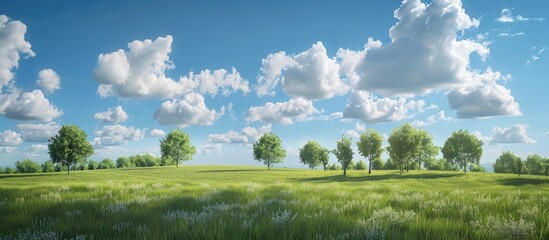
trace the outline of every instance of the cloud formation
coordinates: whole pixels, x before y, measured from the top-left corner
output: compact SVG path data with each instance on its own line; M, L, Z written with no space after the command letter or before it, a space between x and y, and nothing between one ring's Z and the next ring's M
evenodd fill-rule
M50 122L54 119L59 117L65 113L53 105L52 106L47 98L46 98L41 90L34 90L31 92L25 92L19 95L17 92L11 94L15 94L16 98L11 95L8 96L6 102L0 106L0 113L4 113L7 118L25 121L39 121ZM5 109L1 108L5 105Z
M424 112L427 106L423 100L409 100L403 97L397 99L383 98L379 98L369 92L363 91L353 91L350 96L342 116L345 118L349 118L358 119L371 124L383 122L388 122L399 121L403 119L412 117L419 113Z
M248 144L256 142L262 135L268 132L271 132L271 123L258 128L250 127L249 126L244 128L239 132L232 130L228 132L220 134L208 134L208 141L211 143L235 143Z
M60 78L59 76L54 70L50 69L42 69L44 70L40 70L38 76L38 80L36 81L36 85L41 88L44 92L48 93L52 93L56 90L60 89Z
M25 123L17 124L16 127L22 138L25 142L47 142L52 136L56 135L61 127L60 125L54 122L48 123Z
M279 123L283 125L290 125L294 123L294 121L301 122L308 120L309 116L320 112L313 106L313 102L302 98L294 98L286 102L275 102L277 103L267 102L265 105L261 106L250 107L245 116L247 122L250 123L258 121L265 123Z
M36 55L31 49L31 44L25 40L25 36L27 29L26 25L19 21L10 20L6 15L0 15L0 42L3 44L0 44L0 94L2 87L9 85L9 84L15 75L12 70L18 67L21 54L24 57L32 57Z
M424 121L420 120L416 120L411 123L414 126L419 127L426 126L430 126L439 122L449 122L455 120L453 117L449 117L445 115L445 111L439 111L438 113L430 116Z
M220 69L211 71L209 69L203 70L198 74L191 72L185 76L180 78L180 83L186 86L186 90L193 90L193 89L203 95L208 94L215 97L220 91L223 96L227 96L239 90L246 94L250 92L248 81L241 77L241 76L234 67L231 72L224 69Z
M155 129L151 130L151 131L149 135L152 137L162 137L166 135L165 131L160 129Z
M118 106L114 108L108 108L107 111L95 113L94 118L98 120L100 120L104 123L115 124L120 123L126 121L129 117L127 113L123 110L122 106Z
M5 130L2 132L0 132L0 146L5 147L5 146L14 147L20 145L23 141L20 134L14 131L10 130Z
M129 141L138 141L142 139L145 133L145 129L137 129L133 127L129 127L117 124L118 125L109 125L105 126L100 129L95 131L97 137L93 140L92 144L96 147L100 148L102 147L117 146L126 144Z
M335 59L327 57L327 51L320 41L304 52L291 56L286 55L284 51L268 55L262 62L259 76L257 77L258 83L256 90L258 96L270 95L274 95L274 90L280 81L286 94L293 97L302 97L309 100L327 99L339 95L345 94L350 88L340 77L339 73L340 69L339 63Z
M204 99L200 94L190 93L185 95L182 99L173 99L163 102L156 110L153 117L162 125L171 125L181 127L181 128L193 125L211 125L220 117L224 114L224 107L218 112L213 109L208 109L204 101Z
M495 20L496 22L505 23L521 22L526 21L543 21L546 19L542 18L536 18L524 17L520 15L518 15L514 16L511 9L507 9L505 8L501 10L501 15Z
M490 143L500 143L504 144L519 143L534 143L538 142L527 135L526 127L527 129L528 125L522 124L516 124L511 127L506 128L498 127L494 127L492 130L492 134L491 138Z
M46 151L48 150L48 146L43 144L32 144L32 145L28 147L28 150L32 152L41 152Z

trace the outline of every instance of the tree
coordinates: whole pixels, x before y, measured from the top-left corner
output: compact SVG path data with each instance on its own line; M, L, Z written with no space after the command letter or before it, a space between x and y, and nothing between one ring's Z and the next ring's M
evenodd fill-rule
M195 147L191 144L189 136L183 131L179 129L175 129L170 132L166 137L160 140L160 147L161 153L163 158L170 157L176 164L177 168L179 163L181 161L191 160L193 157L196 151Z
M472 172L486 172L485 168L483 166L475 164L471 164L469 167L469 170Z
M384 165L383 169L390 170L394 170L399 168L399 167L398 163L393 160L390 158L389 157Z
M415 155L419 148L421 139L417 136L416 131L409 123L405 123L398 128L393 130L388 138L389 146L387 147L387 151L391 159L397 163L401 174L404 172L403 166L407 166L410 161Z
M29 159L24 159L26 160L18 161L15 163L16 169L18 173L36 173L41 171L41 169L38 163L33 161Z
M42 172L46 173L49 172L53 172L55 171L55 167L53 162L50 160L48 160L46 161L41 164Z
M343 137L338 141L337 142L337 146L335 150L333 151L336 156L338 160L341 164L344 171L344 175L346 175L347 168L348 168L353 158L353 154L354 154L351 148L351 139L349 138Z
M457 131L454 131L450 137L446 141L442 149L443 157L450 163L458 164L464 171L466 173L468 164L479 164L480 159L482 155L482 148L483 142L478 139L472 134L471 134L466 130L461 130Z
M93 170L98 169L98 163L92 159L91 158L88 162L88 170Z
M126 168L135 167L135 163L132 162L129 157L124 156L120 156L122 157L117 158L116 163L117 168Z
M308 141L303 147L299 149L299 155L300 161L304 164L309 166L309 168L313 169L321 164L321 155L323 151L323 150L319 143L315 141Z
M420 139L420 143L419 147L414 155L415 161L418 165L418 169L421 170L421 166L425 161L429 159L433 159L437 155L439 151L438 147L433 145L432 138L432 136L425 130L418 130L416 133L418 138Z
M329 158L328 154L330 151L326 148L322 148L322 150L320 154L320 161L323 168L325 172L329 163Z
M7 167L4 169L4 173L8 174L12 174L16 171L15 170L9 167Z
M109 169L116 168L116 165L113 160L109 159L110 158L106 158L101 161L100 161L98 165L98 169Z
M282 163L286 155L286 150L282 146L282 140L276 135L272 133L264 133L257 142L253 144L253 156L255 160L262 162L268 167L268 171L270 168L273 164Z
M516 155L509 151L504 151L498 158L493 165L494 171L496 173L518 173L518 163L520 160L520 158L516 156Z
M328 170L341 170L341 167L335 163L334 163L328 167Z
M383 161L380 156L379 158L376 158L372 163L372 169L375 170L380 170L384 169L385 165L384 161Z
M365 162L363 160L359 160L359 161L355 166L355 170L366 170L367 167Z
M52 162L64 164L66 165L68 174L70 174L70 170L73 165L83 161L94 153L94 150L92 146L87 140L87 134L75 125L65 125L59 130L57 134L49 139L48 150Z
M526 160L525 167L528 173L528 174L535 175L542 175L543 173L543 159L540 155L536 154L532 154L534 155L529 155Z
M368 158L369 162L368 173L371 174L372 166L372 162L376 159L380 157L383 151L382 146L383 138L378 132L373 129L370 129L366 132L362 133L357 143L358 151L363 157Z

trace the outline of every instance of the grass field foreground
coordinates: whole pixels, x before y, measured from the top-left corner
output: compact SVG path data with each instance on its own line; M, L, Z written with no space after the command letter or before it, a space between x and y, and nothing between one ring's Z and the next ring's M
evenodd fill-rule
M542 176L520 176L503 174L421 171L414 171L400 175L395 171L375 171L369 176L366 171L349 171L346 177L339 171L329 171L294 169L268 169L257 167L223 166L183 166L89 171L77 171L70 173L0 175L0 239L103 239L107 238L130 239L385 239L549 239L549 178Z

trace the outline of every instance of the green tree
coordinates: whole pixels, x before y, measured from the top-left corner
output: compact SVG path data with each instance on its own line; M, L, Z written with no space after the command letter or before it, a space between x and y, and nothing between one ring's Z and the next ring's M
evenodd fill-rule
M135 167L135 164L131 162L130 158L129 158L125 156L121 156L116 159L116 164L117 168L128 168Z
M308 165L309 168L313 169L318 166L322 164L321 159L324 150L318 142L314 141L308 141L303 147L299 149L299 157L302 164Z
M432 138L432 136L425 130L418 130L416 133L418 138L420 138L420 145L417 151L414 155L415 162L417 162L418 166L418 170L421 170L421 166L426 160L431 159L432 159L438 155L439 151L439 147L433 145Z
M468 164L479 164L480 159L482 155L482 147L483 143L479 140L472 134L471 134L466 130L461 130L457 131L454 131L450 137L446 141L442 149L443 156L444 156L448 163L453 163L459 165L464 171L466 173Z
M383 152L382 146L383 138L378 132L373 129L370 129L366 132L362 133L360 137L358 142L356 143L358 148L359 153L364 157L368 159L369 162L368 173L371 174L372 166L372 162L376 159L380 157Z
M355 170L366 170L367 166L365 162L363 160L359 160L359 161L355 166Z
M276 135L272 133L264 133L257 142L253 144L253 156L255 160L262 162L267 166L269 171L272 165L279 163L283 163L283 161L286 156L286 150L282 146L282 140Z
M498 158L493 165L494 171L496 173L518 173L520 158L514 154L510 151L504 151Z
M393 160L390 158L388 158L384 165L383 169L390 170L394 170L399 168L399 167L398 163Z
M87 134L75 125L64 125L58 132L58 134L50 138L48 146L49 151L48 152L53 163L66 164L68 175L70 172L70 168L76 164L83 161L94 153L94 149L87 140Z
M14 169L10 167L6 167L4 170L4 173L8 174L12 174L16 171Z
M45 161L41 164L42 172L46 173L49 172L53 172L55 171L55 167L53 162L50 160L46 160L48 161Z
M116 168L116 165L114 161L108 158L106 158L101 161L100 161L98 165L98 169L109 169Z
M329 163L329 157L328 153L331 152L326 148L322 148L322 150L320 154L320 161L323 168L325 172Z
M417 131L409 123L405 123L398 128L393 130L391 134L388 139L389 145L387 148L390 158L395 161L398 165L401 175L404 171L403 166L408 167L409 162L415 155L418 151L420 144L420 139L416 133Z
M193 157L196 151L195 147L191 144L189 136L183 131L179 129L175 129L170 132L167 136L160 141L160 147L161 153L163 158L170 157L176 164L177 168L179 163L181 161L191 160Z
M532 154L534 155L529 155L526 160L525 167L528 173L528 174L535 175L542 175L543 173L543 159L540 155L536 154Z
M333 151L337 158L339 162L340 162L344 172L344 175L346 175L347 168L348 168L353 158L353 154L354 154L351 148L351 140L350 138L342 137L341 139L337 141L337 146L335 150Z
M381 157L377 158L372 162L372 169L375 170L380 170L384 169L385 165L385 163L381 158Z
M88 170L93 170L98 169L98 163L92 159L91 158L88 162Z
M472 164L469 166L469 170L472 172L486 172L485 168L483 166L476 164Z
M29 159L24 159L26 160L18 161L15 163L16 169L18 173L36 173L41 171L41 169L38 163L33 161Z
M341 166L335 163L331 164L333 165L329 165L328 170L341 170Z

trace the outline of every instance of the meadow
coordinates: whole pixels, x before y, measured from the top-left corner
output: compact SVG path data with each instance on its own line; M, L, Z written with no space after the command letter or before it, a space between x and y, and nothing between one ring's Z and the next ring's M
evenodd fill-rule
M73 171L70 175L63 173L0 175L0 239L175 239L549 239L549 178L544 176L521 176L506 174L473 173L434 171L411 171L402 175L394 170L375 171L370 176L366 171L350 170L345 177L341 171L330 171L295 169L267 169L263 167L229 166L181 166L87 171Z

